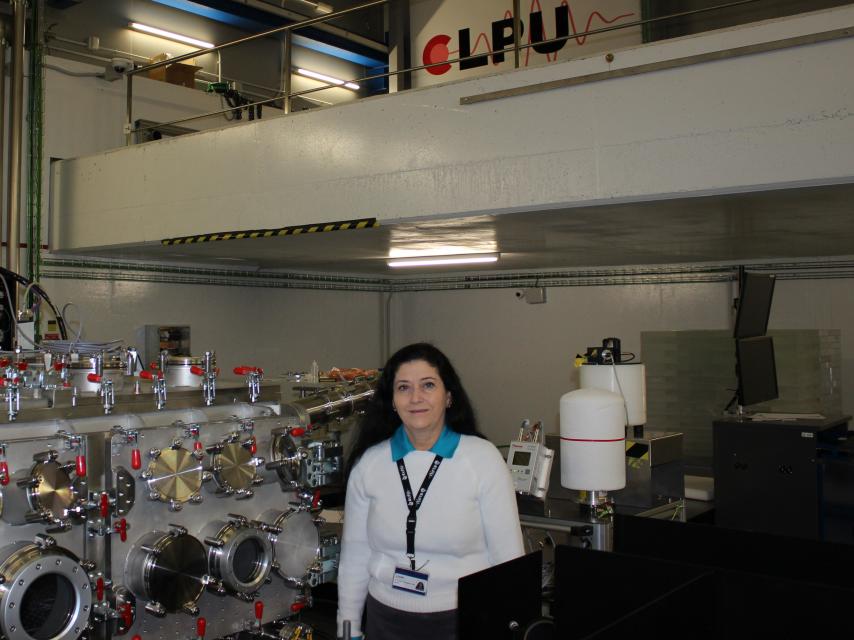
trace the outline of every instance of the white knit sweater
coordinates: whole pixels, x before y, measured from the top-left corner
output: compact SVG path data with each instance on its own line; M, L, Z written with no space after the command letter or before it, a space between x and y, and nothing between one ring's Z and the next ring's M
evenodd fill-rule
M524 551L513 484L504 460L493 444L481 438L463 435L452 457L443 460L418 511L415 541L416 568L429 575L427 596L423 596L391 588L395 567L410 568L406 553L405 523L408 512L400 479L388 439L368 449L352 471L347 488L341 558L338 576L339 611L338 620L339 635L343 620L350 620L353 637L360 635L362 613L367 593L385 605L410 612L435 612L457 608L457 580L461 577L523 555ZM429 451L411 451L404 458L413 492L417 492L435 455Z

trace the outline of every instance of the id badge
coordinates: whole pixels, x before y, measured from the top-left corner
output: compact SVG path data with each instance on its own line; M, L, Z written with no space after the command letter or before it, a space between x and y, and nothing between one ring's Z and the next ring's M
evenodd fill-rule
M427 590L429 574L400 567L395 568L392 584L392 588L423 596L427 596Z

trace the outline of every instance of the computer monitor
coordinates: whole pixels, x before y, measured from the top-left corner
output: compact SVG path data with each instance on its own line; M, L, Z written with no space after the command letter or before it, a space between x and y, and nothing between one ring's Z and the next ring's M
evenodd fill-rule
M775 276L771 274L762 274L745 272L740 284L739 300L734 333L734 338L746 338L766 335L775 284Z
M746 406L778 398L778 390L773 342L770 336L746 338L736 340L738 387L738 401L740 405Z
M458 582L458 618L460 638L488 638L498 640L509 640L523 637L527 626L542 615L542 551L537 551L461 578Z

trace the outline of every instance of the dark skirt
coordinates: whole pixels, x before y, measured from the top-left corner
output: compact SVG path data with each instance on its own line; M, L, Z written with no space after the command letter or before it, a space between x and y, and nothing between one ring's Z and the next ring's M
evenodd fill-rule
M369 594L366 603L366 625L365 630L366 640L457 640L457 609L427 613L413 613L390 607L379 602Z

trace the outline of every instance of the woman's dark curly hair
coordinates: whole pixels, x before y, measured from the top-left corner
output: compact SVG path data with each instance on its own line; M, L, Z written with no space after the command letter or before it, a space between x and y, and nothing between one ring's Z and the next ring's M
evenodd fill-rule
M367 449L376 444L391 437L401 423L400 419L393 409L394 380L400 365L422 359L436 368L445 387L450 392L451 404L445 415L445 423L451 429L461 434L483 436L478 432L474 411L458 375L449 360L439 349L428 343L416 343L400 348L385 364L373 395L359 424L353 446L348 459L346 472L347 476Z

